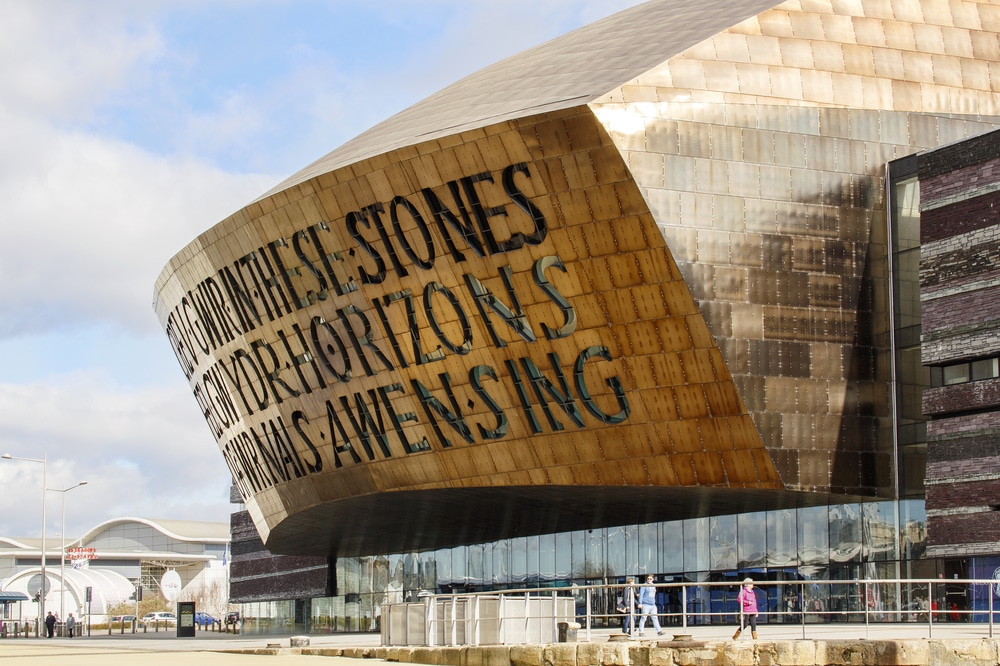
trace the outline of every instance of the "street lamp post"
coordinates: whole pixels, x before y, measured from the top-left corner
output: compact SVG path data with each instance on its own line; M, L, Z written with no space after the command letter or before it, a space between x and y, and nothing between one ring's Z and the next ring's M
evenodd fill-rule
M42 495L42 535L40 567L41 577L41 582L39 608L39 614L36 635L41 639L42 633L41 628L45 620L46 570L46 501L47 473L46 454L40 459L23 458L11 456L10 454L3 454L0 458L10 460L33 462L41 463L43 470Z
M61 506L61 529L62 539L60 563L60 620L65 622L65 557L66 550L65 539L65 496L67 492L80 486L87 485L87 481L82 481L74 485L63 489L47 489L48 491L61 493L62 497Z

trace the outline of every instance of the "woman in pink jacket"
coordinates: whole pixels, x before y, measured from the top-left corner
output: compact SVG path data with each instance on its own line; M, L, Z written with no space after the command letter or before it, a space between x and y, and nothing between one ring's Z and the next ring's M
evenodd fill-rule
M757 600L754 588L754 581L748 577L743 580L743 586L738 595L737 600L740 607L740 626L733 635L733 640L738 639L743 629L749 624L753 639L757 639L757 619L758 613Z

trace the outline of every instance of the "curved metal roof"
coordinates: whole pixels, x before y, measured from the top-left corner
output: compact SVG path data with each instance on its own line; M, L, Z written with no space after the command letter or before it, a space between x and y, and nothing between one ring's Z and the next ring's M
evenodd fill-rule
M107 528L117 524L128 523L136 523L148 526L168 536L180 541L214 543L227 543L230 539L229 524L222 522L194 521L121 517L106 521L94 527L75 542L85 543Z
M377 125L308 166L260 197L264 198L320 174L387 151L514 118L586 104L700 42L777 4L774 0L710 0L693 4L685 0L659 0L639 5L583 27L484 68L439 91Z
M0 548L11 547L11 548L28 549L40 549L41 541L40 539L28 538L18 538L0 537Z

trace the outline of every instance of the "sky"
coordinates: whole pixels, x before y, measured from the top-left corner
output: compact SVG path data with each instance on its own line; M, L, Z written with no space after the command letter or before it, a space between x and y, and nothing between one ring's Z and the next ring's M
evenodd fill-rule
M71 540L114 518L228 521L230 475L151 307L155 280L169 259L197 236L289 176L384 119L482 67L635 4L638 0L223 0L0 0L0 453L47 463L0 459L0 537L40 537L42 530L42 488L46 486L46 538Z

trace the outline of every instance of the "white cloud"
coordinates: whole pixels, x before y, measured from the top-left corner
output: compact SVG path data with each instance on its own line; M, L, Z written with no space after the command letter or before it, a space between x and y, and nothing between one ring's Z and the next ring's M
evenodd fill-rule
M0 88L3 92L3 106L25 114L57 121L74 121L87 116L107 98L136 76L136 70L145 62L162 55L164 47L161 37L149 24L127 23L130 12L121 11L124 6L114 2L82 3L63 0L34 0L30 2L4 2L0 8Z
M86 480L86 486L67 492L67 532L71 537L107 519L124 515L202 520L227 520L230 473L186 389L180 381L177 388L117 389L107 378L95 373L74 373L43 384L0 385L0 452L23 458L47 458L48 488L65 488ZM40 532L41 464L0 459L0 534L11 536L37 536ZM59 532L60 493L49 493L48 533Z
M98 321L132 330L148 332L155 321L150 315L151 292L158 273L172 255L206 229L244 205L276 181L274 176L231 175L196 160L173 160L149 154L129 144L75 132L62 132L22 118L0 118L0 153L23 155L16 173L6 173L0 180L0 219L5 220L0 247L0 306L5 314L0 336L13 336Z

